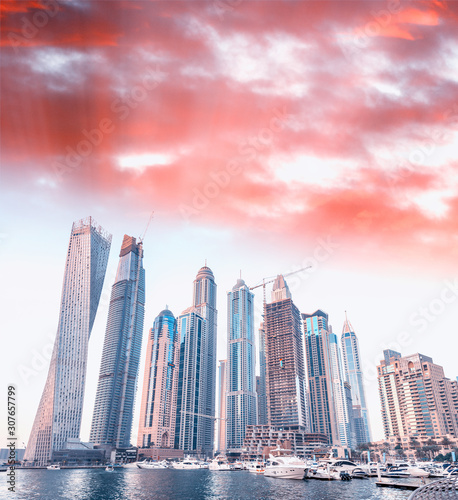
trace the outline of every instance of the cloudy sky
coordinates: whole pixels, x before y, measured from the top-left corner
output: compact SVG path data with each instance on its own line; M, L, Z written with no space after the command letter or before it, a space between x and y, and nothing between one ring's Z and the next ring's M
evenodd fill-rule
M57 324L64 263L72 221L91 215L114 236L105 286L90 345L82 437L88 440L110 293L123 234L141 236L154 209L154 217L144 241L147 290L145 333L166 303L176 315L190 305L193 279L206 258L218 284L219 331L218 359L226 358L226 294L241 272L248 285L257 285L262 278L312 267L288 278L296 305L306 314L320 308L328 312L335 333L340 335L346 311L360 340L374 439L383 439L375 371L383 349L391 346L406 355L420 351L443 365L448 378L457 377L456 340L458 317L458 245L458 1L266 1L230 0L154 2L140 1L4 1L1 5L1 204L0 239L2 331L7 343L1 361L4 382L17 385L20 436L26 443L44 384ZM258 311L262 303L262 292L257 288Z

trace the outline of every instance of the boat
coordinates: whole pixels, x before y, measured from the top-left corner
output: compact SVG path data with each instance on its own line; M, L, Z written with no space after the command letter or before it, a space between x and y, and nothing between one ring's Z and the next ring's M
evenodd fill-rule
M292 455L282 455L276 456L270 453L269 459L265 467L264 476L271 477L302 480L307 477L308 467L304 461Z
M106 472L114 472L115 470L113 465L111 464L109 464L105 469Z
M264 474L265 470L265 466L263 462L257 461L259 462L253 462L249 464L248 463L247 469L250 473L263 474Z
M407 467L403 466L391 466L388 470L382 473L381 474L382 477L395 478L406 478L411 477L411 474L408 472Z
M139 462L137 463L137 467L143 469L164 469L168 468L168 463L164 460L159 462L157 461L147 461Z
M222 455L219 455L213 459L210 463L208 469L214 471L230 471L235 470L233 465L229 463L226 456Z
M54 464L47 466L47 470L60 470L61 468L59 464Z
M367 479L368 477L368 475L365 470L361 467L355 467L351 473L351 477L353 478L360 479Z
M199 469L203 467L201 467L201 462L194 458L187 457L187 458L182 461L174 462L172 464L173 469L189 470Z

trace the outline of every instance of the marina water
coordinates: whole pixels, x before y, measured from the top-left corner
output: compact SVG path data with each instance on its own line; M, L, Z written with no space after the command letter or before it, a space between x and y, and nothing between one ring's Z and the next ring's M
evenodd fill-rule
M102 469L62 469L57 471L16 469L16 493L8 492L5 474L1 479L0 499L35 500L198 500L240 499L279 500L299 499L322 500L355 500L384 499L388 500L407 499L412 492L376 487L376 478L362 480L342 481L293 480L269 478L244 471L212 472L207 469L189 470L159 469L155 470L123 469L110 473Z

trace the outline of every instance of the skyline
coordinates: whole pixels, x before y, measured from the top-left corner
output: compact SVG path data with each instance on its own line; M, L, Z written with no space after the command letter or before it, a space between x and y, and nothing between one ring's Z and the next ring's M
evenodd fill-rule
M286 279L300 312L324 310L338 335L348 312L358 337L373 439L383 439L375 369L388 347L408 355L421 352L443 367L447 377L456 378L458 370L452 349L458 322L457 230L458 212L456 146L458 142L458 3L442 1L307 2L77 2L2 2L1 142L0 261L2 282L1 303L2 331L9 333L2 361L9 382L18 385L19 438L26 443L45 382L55 335L70 222L90 214L113 235L113 248L121 248L122 234L142 235L152 209L156 213L145 239L146 298L144 336L167 303L176 318L189 306L189 285L206 259L218 286L218 360L226 358L226 294L240 274L250 288L266 278L311 265L311 269ZM112 254L89 346L88 377L82 423L82 438L88 440L111 291L118 259ZM255 335L258 348L262 288L255 290ZM139 397L137 393L132 442L138 429ZM143 374L146 342L143 342L139 374Z

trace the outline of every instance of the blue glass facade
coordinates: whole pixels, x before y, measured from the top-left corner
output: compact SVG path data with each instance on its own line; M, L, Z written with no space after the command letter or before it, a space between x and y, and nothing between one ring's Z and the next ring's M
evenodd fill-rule
M228 305L228 356L227 375L226 436L226 445L227 449L241 448L244 440L246 426L256 424L257 420L254 354L254 331L253 304L254 296L241 278L227 295Z

